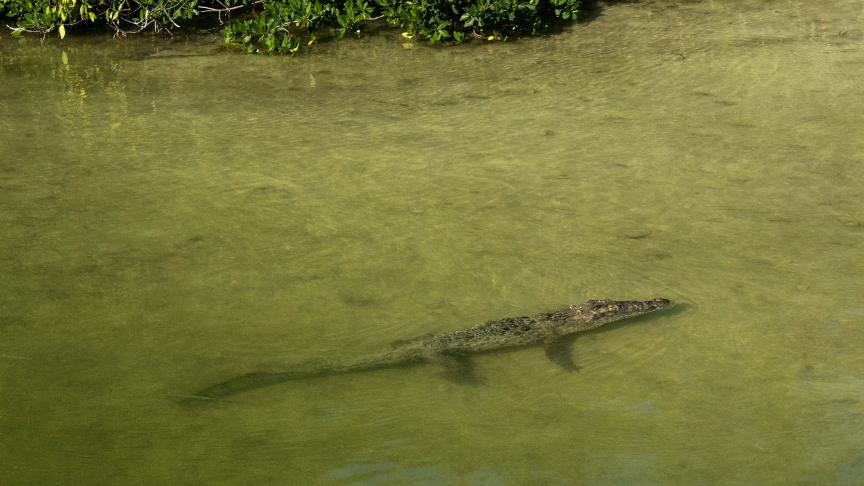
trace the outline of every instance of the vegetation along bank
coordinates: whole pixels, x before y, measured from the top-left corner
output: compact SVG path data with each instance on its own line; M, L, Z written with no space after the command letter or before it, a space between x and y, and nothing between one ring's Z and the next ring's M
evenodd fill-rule
M220 33L228 44L249 52L278 52L295 53L302 45L310 45L316 41L315 33L326 29L334 32L339 39L349 34L359 35L364 23L380 20L403 29L404 37L425 39L433 43L441 41L462 42L469 39L506 40L507 36L526 34L537 35L547 30L555 21L575 20L580 0L253 0L0 0L0 15L5 16L6 27L16 36L28 33L65 37L68 28L100 23L106 24L120 37L148 30L163 34L200 14L212 15L215 22L226 21L229 14L234 13L240 20L226 22Z

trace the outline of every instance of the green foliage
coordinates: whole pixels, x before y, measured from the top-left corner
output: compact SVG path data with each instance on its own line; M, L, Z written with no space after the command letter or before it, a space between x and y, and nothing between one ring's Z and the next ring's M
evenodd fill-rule
M106 22L121 37L129 33L138 32L152 26L157 33L178 26L175 20L190 19L201 11L198 0L0 0L0 13L17 20L15 25L8 25L14 35L19 35L23 32L48 33L57 29L61 38L65 36L65 27L87 22ZM245 4L245 0L224 0L225 8L238 4Z
M329 1L311 0L265 0L263 13L247 20L231 24L221 31L227 43L249 52L276 51L295 53L301 44L299 38L304 30L310 33L316 29L335 28L337 39L349 32L360 34L359 24L364 21L382 19L394 26L405 29L403 36L410 39L415 37L427 39L433 43L452 37L457 43L469 38L491 40L507 40L507 35L527 33L537 35L548 29L557 19L576 19L578 0L374 0L375 4L360 0Z
M179 25L174 21L191 18L200 13L217 13L221 22L222 15L247 5L260 5L264 10L246 19L228 24L220 32L228 44L251 53L266 52L296 53L304 42L310 45L316 41L314 30L333 29L337 38L343 38L347 33L360 34L362 22L382 19L391 25L404 29L403 37L410 38L419 37L433 43L452 38L458 43L468 39L507 40L507 35L524 34L536 35L546 30L558 19L576 19L579 0L0 0L0 11L17 22L9 27L14 35L29 32L48 33L57 30L62 39L66 27L85 22L106 22L120 37L152 27L157 32L169 31Z

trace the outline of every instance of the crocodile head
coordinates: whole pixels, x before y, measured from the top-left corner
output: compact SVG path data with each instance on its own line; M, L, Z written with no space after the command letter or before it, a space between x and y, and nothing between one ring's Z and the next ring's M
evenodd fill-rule
M649 301L624 301L602 300L591 300L584 304L571 306L566 312L568 316L567 320L573 331L582 331L595 328L606 323L641 315L670 306L670 300L657 298Z

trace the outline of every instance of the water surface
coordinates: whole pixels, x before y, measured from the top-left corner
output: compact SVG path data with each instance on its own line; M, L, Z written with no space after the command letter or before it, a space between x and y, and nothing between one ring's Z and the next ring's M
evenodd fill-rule
M860 484L864 479L864 262L864 83L864 1L638 2L606 6L559 34L513 42L430 47L387 31L353 40L320 43L299 57L253 56L221 51L214 36L178 35L173 39L71 35L64 40L0 35L0 470L5 484L568 485ZM671 298L676 309L577 338L572 349L581 371L570 373L549 362L539 347L478 356L475 367L486 386L460 386L447 381L434 365L321 378L261 389L194 410L176 406L177 397L252 370L276 371L302 360L377 352L394 340L467 327L491 319L550 311L593 298L644 299Z

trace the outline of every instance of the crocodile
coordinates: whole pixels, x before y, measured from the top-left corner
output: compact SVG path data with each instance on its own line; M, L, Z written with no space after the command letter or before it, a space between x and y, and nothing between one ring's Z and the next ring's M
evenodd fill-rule
M255 372L236 377L209 387L194 394L181 396L179 404L194 405L224 398L244 392L291 381L331 374L372 370L424 362L442 363L457 375L470 373L470 365L464 359L475 353L538 343L543 344L548 357L570 371L578 369L569 357L562 358L562 338L573 333L591 330L604 324L644 314L667 307L671 303L668 299L657 298L649 301L592 300L580 305L573 305L564 309L531 317L517 317L491 321L459 331L423 336L411 340L394 342L391 350L347 360L312 360L285 371L275 372Z

